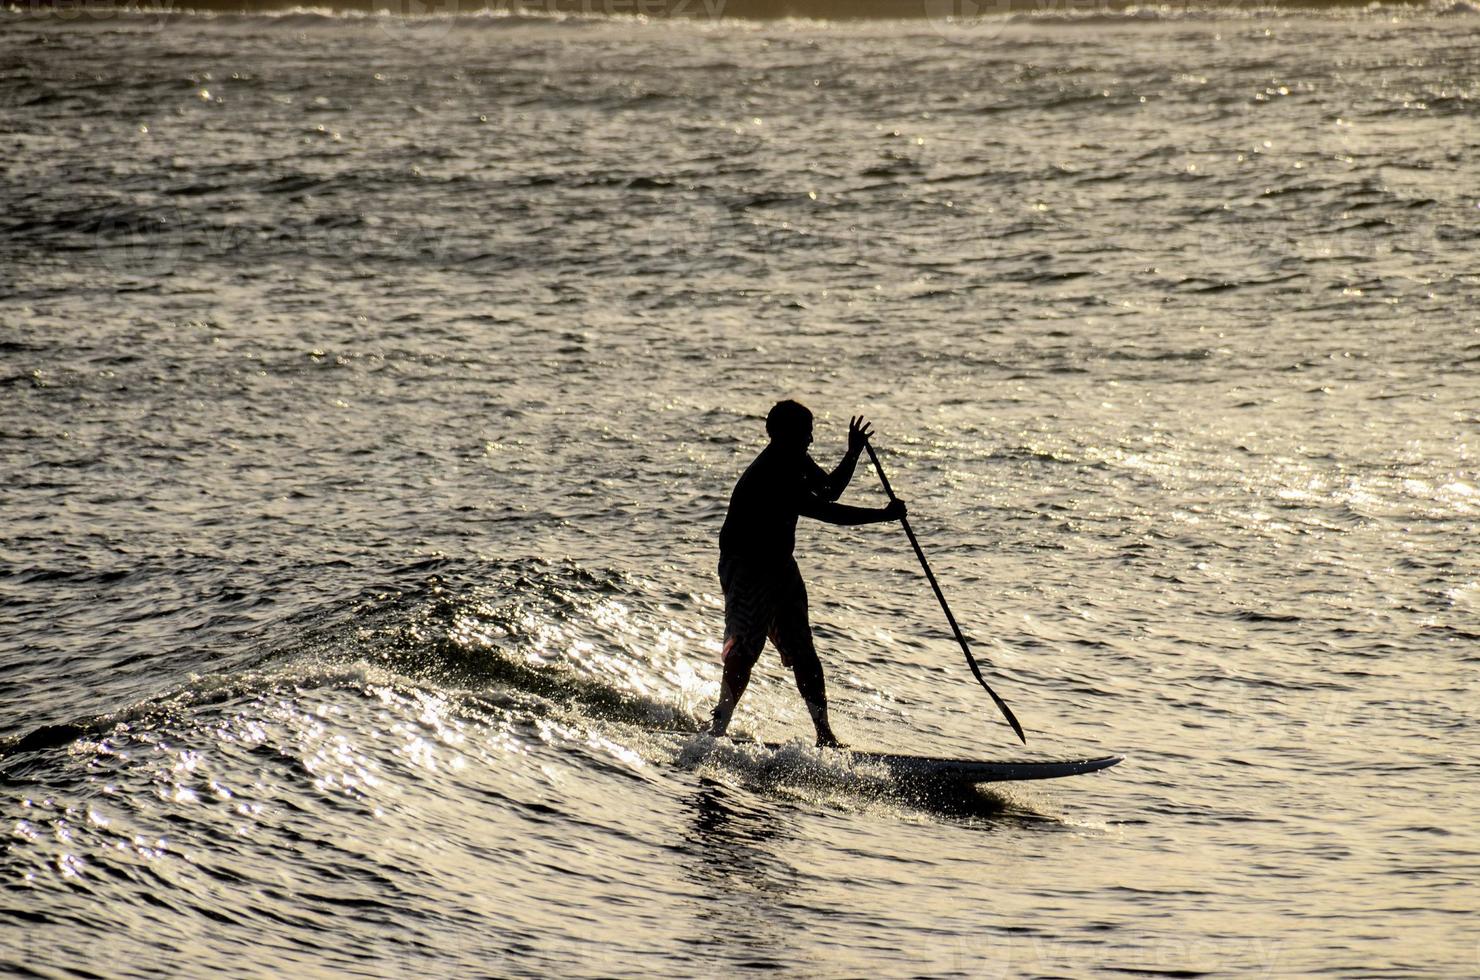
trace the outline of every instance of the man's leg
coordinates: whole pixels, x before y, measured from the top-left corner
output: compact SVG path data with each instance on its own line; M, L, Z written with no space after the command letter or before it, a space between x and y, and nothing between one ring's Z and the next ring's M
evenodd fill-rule
M770 638L781 654L783 662L792 668L796 684L812 718L819 746L837 747L839 743L830 727L823 669L815 648L809 621L805 588L798 572L793 582L789 583L791 593L779 611Z
M723 670L719 700L713 712L710 734L718 738L726 733L734 711L749 682L753 666L762 652L768 627L773 615L773 599L765 578L734 559L722 558L719 565L719 575L725 599L725 641L722 653Z
M817 648L813 643L813 625L807 615L807 583L802 582L802 574L794 561L780 579L781 597L777 604L776 623L771 630L771 641L781 653L781 663L792 668L792 677L796 677L796 690L800 691L817 732L817 745L837 747L839 741L827 719L827 684L823 680L823 662L817 659Z
M721 737L726 733L735 709L748 684L755 663L764 645L763 637L732 637L727 640L723 655L724 663L719 700L714 709L709 734L714 737Z
M808 635L806 643L800 644L793 640L789 641L789 655L797 688L807 706L816 731L818 746L838 747L839 743L830 726L824 676L821 663Z

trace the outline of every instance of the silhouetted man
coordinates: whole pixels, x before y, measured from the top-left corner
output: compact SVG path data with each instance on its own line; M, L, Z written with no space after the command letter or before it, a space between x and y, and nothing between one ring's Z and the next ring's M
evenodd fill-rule
M835 503L846 487L871 431L862 416L850 420L848 450L831 475L822 470L808 454L813 428L812 412L791 400L779 402L769 412L765 425L771 440L740 477L734 489L720 537L719 575L725 599L724 677L710 732L717 737L724 734L768 636L793 674L812 717L820 747L839 745L829 725L823 671L813 644L805 588L793 555L795 529L799 515L838 525L857 525L898 520L907 515L905 505L896 499L884 508L861 508Z

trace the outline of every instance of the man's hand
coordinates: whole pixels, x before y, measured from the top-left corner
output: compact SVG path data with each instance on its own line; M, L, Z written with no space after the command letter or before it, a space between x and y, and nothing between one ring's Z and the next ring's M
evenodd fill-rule
M862 452L872 432L871 425L861 415L850 419L848 446L848 452L855 456Z
M907 509L905 503L901 500L893 497L883 510L886 521L902 521L907 515Z

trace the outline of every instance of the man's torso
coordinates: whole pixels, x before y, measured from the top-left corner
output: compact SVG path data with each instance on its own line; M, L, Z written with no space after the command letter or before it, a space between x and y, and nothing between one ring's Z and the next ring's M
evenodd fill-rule
M720 534L720 555L758 562L790 562L794 548L795 530L803 500L812 493L818 479L826 476L809 456L787 458L771 446L759 454L740 477L732 493L726 518Z

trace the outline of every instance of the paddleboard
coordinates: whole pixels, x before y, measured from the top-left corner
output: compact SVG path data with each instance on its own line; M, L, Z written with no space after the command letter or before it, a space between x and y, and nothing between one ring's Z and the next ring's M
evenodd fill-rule
M979 783L1051 779L1091 773L1107 769L1123 761L1124 757L1119 755L1057 760L971 760L882 752L844 748L837 751L854 759L881 764L896 778ZM735 740L736 745L750 745L772 751L793 747L798 743L758 742ZM689 737L697 733L669 730L661 734Z
M1106 769L1123 761L1124 756L1114 755L1102 757L1064 760L968 760L844 749L854 758L883 764L896 778L917 778L979 783L1051 779L1090 773Z

